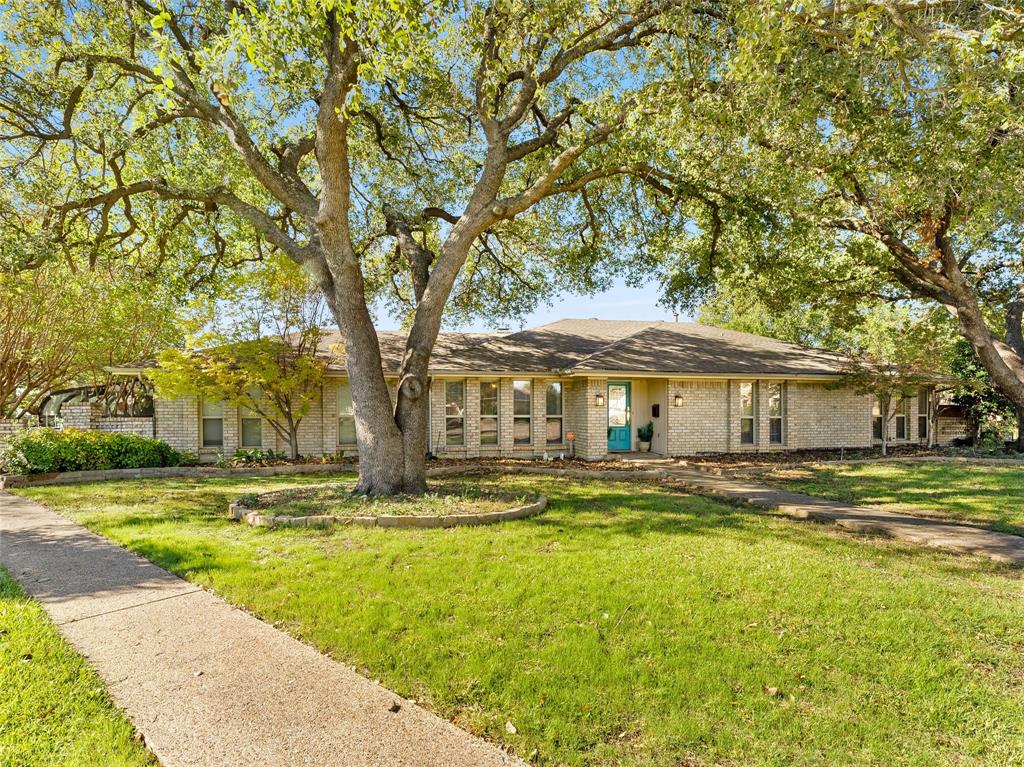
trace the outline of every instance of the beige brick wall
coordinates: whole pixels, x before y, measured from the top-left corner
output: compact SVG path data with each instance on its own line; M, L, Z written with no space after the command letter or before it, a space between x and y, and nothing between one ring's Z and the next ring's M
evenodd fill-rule
M110 417L103 416L103 406L97 402L88 403L66 404L61 409L61 417L62 427L113 433L134 434L145 437L155 437L155 419L151 417L126 417L122 416Z
M668 452L672 455L689 455L708 452L738 452L870 446L870 397L859 395L847 389L834 389L822 383L785 381L783 445L770 444L770 423L768 407L768 380L746 379L724 380L670 380L668 386ZM740 443L740 384L746 381L756 383L755 442L752 446ZM911 422L912 435L916 435L916 403L912 403ZM676 408L674 401L676 393L682 395L683 405Z
M967 437L968 433L968 424L966 419L960 417L940 416L938 420L936 440L940 444L948 444L957 439L961 439Z
M60 413L62 422L64 428L69 428L85 430L89 430L93 428L95 422L99 416L99 406L95 403L87 403L66 404L60 408Z
M635 381L632 431L651 418L651 405L657 401L661 408L654 448L675 456L727 451L858 447L871 446L871 397L819 383L786 381L784 445L770 446L766 380L757 381L756 442L752 447L740 445L739 380L654 379ZM567 451L567 445L547 445L545 427L545 395L548 378L532 378L533 429L531 445L513 445L513 377L499 378L499 444L495 448L479 445L479 377L466 377L465 382L465 445L445 445L444 382L451 379L433 378L430 387L430 447L436 454L449 457L491 455L530 457ZM600 460L607 456L607 402L597 405L597 394L607 395L607 378L563 379L563 436L571 430L576 436L576 456L588 460ZM321 395L299 427L299 450L304 456L337 452L337 379L328 379ZM199 403L193 398L174 400L156 399L155 435L180 450L199 452ZM239 424L237 409L225 406L224 448L202 451L208 460L220 453L231 455L237 447ZM288 446L265 421L263 430L264 448L286 451ZM913 396L908 401L908 441L917 441L917 401ZM674 401L677 393L683 400L678 408Z
M107 417L98 419L95 423L95 430L114 433L135 434L144 437L153 437L155 433L155 419L150 417Z
M199 406L196 398L181 398L172 400L155 398L154 403L156 437L166 442L177 450L197 453L199 449Z
M724 452L729 449L730 417L727 394L727 382L720 380L670 380L668 384L667 401L667 423L666 430L668 455L690 455L703 452ZM675 406L676 395L683 397L681 406Z
M586 460L601 460L607 455L607 378L589 378L582 381L583 403L576 406L579 416L580 424L576 431L576 455ZM605 404L596 404L598 394L602 395Z
M866 447L871 445L871 396L858 394L848 389L837 389L821 383L797 382L788 382L786 447L792 449L836 448L843 447Z
M23 422L19 420L7 419L0 419L0 446L6 443L8 437L16 431L22 430L25 426Z

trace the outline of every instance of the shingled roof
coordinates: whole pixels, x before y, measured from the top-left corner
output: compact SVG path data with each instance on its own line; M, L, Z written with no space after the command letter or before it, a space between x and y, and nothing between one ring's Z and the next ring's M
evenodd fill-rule
M509 334L441 333L431 359L431 369L435 374L452 373L629 374L727 376L835 376L841 373L845 358L838 353L805 347L760 336L691 323L581 319L567 319ZM404 353L405 336L401 333L381 331L379 335L385 371L397 373ZM339 333L330 331L320 344L323 354L331 356L331 369L344 370L344 355L338 351Z

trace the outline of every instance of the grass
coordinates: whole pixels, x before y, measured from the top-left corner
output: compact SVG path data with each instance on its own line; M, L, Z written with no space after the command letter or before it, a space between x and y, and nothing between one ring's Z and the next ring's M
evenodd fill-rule
M246 507L266 509L276 515L289 516L328 515L339 517L366 516L438 516L475 514L502 511L522 505L528 501L527 495L505 492L489 483L456 481L431 482L427 493L419 496L370 497L350 495L355 482L354 478L343 482L311 486L278 492L261 498L253 493L242 497Z
M133 739L133 729L124 714L113 706L100 679L60 636L40 605L25 595L6 571L0 568L0 764L5 766L128 767L157 764L154 756Z
M827 465L778 471L765 477L765 481L797 491L837 500L906 511L922 510L938 516L975 523L999 531L1024 535L1024 466L971 465L935 462L905 463L872 462L863 464Z
M317 481L307 477L257 479L165 480L19 490L260 616L476 733L506 745L537 765L668 767L699 765L1020 765L1024 748L1024 586L1020 572L982 560L909 547L891 541L855 538L822 526L759 515L737 507L648 485L505 476L495 482L511 493L543 492L551 500L548 512L527 520L493 526L432 530L354 528L265 530L227 522L226 503L238 494Z

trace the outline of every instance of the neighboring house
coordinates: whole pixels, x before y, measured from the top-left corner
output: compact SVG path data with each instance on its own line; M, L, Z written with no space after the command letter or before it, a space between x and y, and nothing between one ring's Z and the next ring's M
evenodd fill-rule
M844 360L841 355L757 336L691 323L567 319L512 334L441 333L431 361L429 449L443 457L574 455L591 461L637 448L637 428L653 422L652 452L668 455L872 446L881 437L880 419L874 417L872 398L837 386ZM203 460L231 454L238 448L286 449L270 426L254 415L217 402L155 398L152 433L178 449L197 452ZM321 344L322 354L330 360L320 399L301 422L298 447L303 455L356 454L356 435L344 360L331 353L339 341L336 332L327 334ZM928 399L925 392L909 398L888 427L893 443L927 442L928 417L920 408ZM386 376L393 389L405 345L402 333L379 333ZM111 372L137 376L143 368L120 368Z

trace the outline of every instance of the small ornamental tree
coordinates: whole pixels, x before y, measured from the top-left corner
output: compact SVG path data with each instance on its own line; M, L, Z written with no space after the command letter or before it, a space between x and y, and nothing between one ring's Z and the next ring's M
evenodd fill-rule
M290 458L298 458L298 427L319 394L325 365L315 354L320 338L320 330L312 329L286 340L279 338L261 338L198 351L165 350L159 357L159 369L150 372L159 396L170 398L189 396L220 401L258 413L289 446Z
M948 332L932 315L916 313L910 309L879 304L864 315L860 324L846 333L845 347L848 356L842 376L836 385L850 388L861 394L870 394L876 399L881 425L881 446L883 455L888 455L889 425L898 412L901 401L915 394L922 387L936 387L949 379L940 369L948 347Z
M869 394L875 397L881 422L881 448L883 456L888 454L889 425L897 413L902 400L916 393L918 388L932 384L937 380L937 376L917 360L896 362L879 359L870 355L863 355L858 357L852 357L847 364L840 382L841 386L848 387L861 394Z

